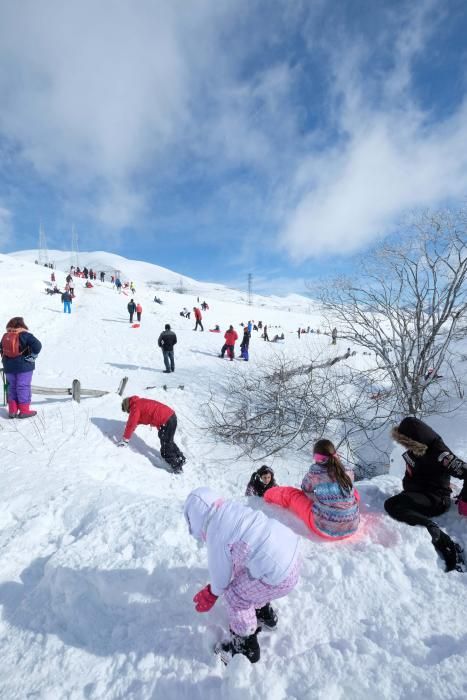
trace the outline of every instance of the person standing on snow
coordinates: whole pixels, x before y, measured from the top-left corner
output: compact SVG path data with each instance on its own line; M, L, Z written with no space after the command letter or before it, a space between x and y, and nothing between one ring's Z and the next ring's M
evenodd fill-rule
M241 358L242 358L246 361L250 360L249 359L249 349L250 333L248 332L248 328L244 328L244 332L242 340L240 346L241 354Z
M332 344L335 345L336 345L337 340L337 336L338 332L336 327L335 326L332 330L332 335L331 333L332 340Z
M199 325L201 329L201 331L205 331L204 330L202 322L202 317L201 310L197 307L193 307L193 310L196 322L195 324L195 328L192 330L196 331Z
M187 460L174 441L174 437L177 426L177 418L173 409L168 406L157 401L141 398L136 395L123 399L121 407L123 412L130 413L122 439L118 444L119 447L126 447L134 431L138 425L150 425L157 428L161 446L160 453L162 458L173 468L173 472L178 474L183 472L182 466Z
M300 571L299 537L286 526L262 513L237 502L223 499L207 487L200 487L191 492L185 501L184 514L190 534L196 539L206 543L210 583L194 596L196 610L201 613L208 612L221 595L226 606L231 634L230 639L216 646L215 650L226 664L234 654L243 654L252 664L260 660L260 649L257 636L262 626L273 629L277 624L278 618L270 604L271 600L286 596L296 586Z
M137 321L140 322L141 322L142 307L140 303L137 303L136 306Z
M28 418L36 415L36 411L30 410L30 405L32 396L31 385L33 372L35 368L35 361L42 348L41 342L30 333L22 317L14 317L7 323L6 331L0 342L0 351L6 380L8 384L8 418Z
M127 307L129 315L129 322L132 323L134 314L136 311L136 305L133 299L133 297L127 305Z
M224 358L225 352L227 351L230 357L230 361L234 361L234 347L235 343L238 338L238 334L234 329L232 325L230 325L229 328L224 335L225 341L224 345L222 347L220 355L221 358ZM247 334L249 332L245 329Z
M429 425L415 417L405 417L398 426L393 428L391 434L393 439L408 450L402 455L407 469L402 481L403 491L385 501L384 508L392 518L410 525L422 525L427 529L431 537L433 545L446 564L446 571L461 570L464 564L461 546L456 543L433 521L431 517L439 516L449 509L451 501L450 477L454 477L465 481L458 502L459 514L467 516L467 464L453 454L440 437Z
M170 325L166 324L165 329L160 335L158 341L158 346L162 349L165 368L164 373L170 373L175 371L174 360L174 346L177 342L176 334L172 331Z
M71 313L71 306L73 297L72 296L70 291L65 291L61 296L61 300L63 304L64 308L64 313Z

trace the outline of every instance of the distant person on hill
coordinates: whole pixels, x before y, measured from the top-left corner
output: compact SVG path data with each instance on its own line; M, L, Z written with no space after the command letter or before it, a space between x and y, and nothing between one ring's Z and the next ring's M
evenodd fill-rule
M199 325L201 329L201 331L205 331L204 330L202 322L202 316L201 311L198 307L193 307L193 310L196 321L194 331L196 331Z
M64 313L71 313L71 309L72 299L71 293L67 291L65 291L61 296L61 300L63 304L63 309Z
M269 341L268 330L268 329L267 325L264 325L263 334L262 338L263 336L264 341Z
M190 319L191 312L186 309L186 307L185 306L181 312L180 311L180 316L184 317L185 318Z
M165 330L160 335L158 341L158 345L162 350L165 367L164 373L170 373L175 371L174 358L174 346L177 342L177 336L171 329L170 324L165 324Z
M132 323L134 314L136 311L136 305L133 299L130 299L129 304L128 302L127 307L129 315L129 322Z
M137 321L141 323L142 307L140 303L137 303L136 306Z
M332 336L332 344L335 345L336 345L337 339L337 329L335 326L332 331L331 338Z
M256 496L263 497L266 491L271 488L277 486L274 476L274 473L272 469L265 464L252 474L244 495L249 496Z
M392 438L407 450L403 455L406 467L405 475L402 482L403 491L385 501L384 506L387 513L393 518L412 526L419 525L424 526L430 534L433 545L446 564L446 572L455 569L462 570L463 562L462 549L431 519L446 512L451 504L451 495L450 478L454 477L464 481L458 505L460 515L467 515L467 464L451 452L442 439L429 425L415 417L405 417L399 425L392 430Z
M234 329L232 325L230 325L228 330L224 333L225 342L221 350L220 357L224 359L225 352L227 351L231 361L233 361L235 356L234 349L235 342L238 338L238 334Z
M242 339L240 346L241 353L241 357L246 361L250 360L249 359L249 350L250 334L247 327L245 327Z
M122 400L122 410L130 415L128 419L122 440L117 444L121 447L126 447L134 431L138 425L149 425L157 428L161 447L160 452L161 456L173 469L174 473L183 473L182 467L186 460L183 454L174 441L174 437L177 426L177 418L173 409L168 406L157 401L141 398L137 396L132 396Z
M218 333L220 332L220 328L218 324L217 323L213 329L208 329L211 331L209 332Z
M154 298L154 302L158 304L162 304L163 303L161 299L156 295Z
M100 281L103 282L105 281L105 273L104 271L100 271Z
M133 281L131 281L129 286L131 293L135 294L136 293L136 289L134 285Z
M253 330L253 325L251 320L249 320L247 325L247 329L249 336L251 336L252 328Z
M278 617L271 605L271 601L285 596L297 585L301 563L299 551L300 538L286 526L260 511L231 500L225 500L206 486L191 491L185 502L184 515L190 533L197 541L206 543L209 575L210 582L194 596L195 610L200 613L209 612L220 596L226 606L231 638L216 645L215 650L226 665L235 654L243 654L252 664L260 660L258 634L264 626L270 629L277 627Z
M22 317L14 317L7 323L6 331L0 342L0 349L7 386L8 418L28 418L36 415L36 411L30 410L30 406L32 394L31 387L33 372L35 368L35 361L42 348L41 342L30 333Z
M297 335L298 333L298 339L300 339L301 335L301 328L298 328Z
M118 276L115 280L115 288L117 289L118 293L121 293L122 285L122 283L119 277Z
M359 496L353 486L354 475L352 470L342 462L332 442L326 439L320 439L315 444L313 450L313 463L303 479L301 489L290 487L275 487L267 490L263 497L265 501L291 510L313 531L324 538L343 539L356 533L359 523Z

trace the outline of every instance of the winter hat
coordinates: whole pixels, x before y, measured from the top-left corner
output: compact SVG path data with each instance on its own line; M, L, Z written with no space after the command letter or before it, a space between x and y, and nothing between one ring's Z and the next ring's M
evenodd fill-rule
M213 505L222 500L217 494L208 487L199 487L191 492L186 499L184 509L184 516L188 526L190 534L197 539L200 540L205 538L205 528L208 514Z
M273 479L274 477L274 472L271 468L266 465L262 465L256 472L260 477L266 474L270 474Z
M165 324L165 330L170 330L171 328L170 324Z
M412 417L407 417L402 420L400 424L392 429L391 435L394 440L412 452L417 456L423 456L426 452L429 446L436 440L440 440L440 436L429 426L418 418Z

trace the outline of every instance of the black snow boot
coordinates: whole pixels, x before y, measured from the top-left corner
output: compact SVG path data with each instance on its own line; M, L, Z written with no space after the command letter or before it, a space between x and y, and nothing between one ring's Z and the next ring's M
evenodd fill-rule
M259 609L256 609L257 620L261 627L266 627L270 629L274 629L277 626L278 618L277 614L274 611L270 603L268 603Z
M215 646L215 651L220 657L224 664L228 664L232 657L237 654L243 654L252 663L258 662L260 658L260 649L257 637L260 627L252 635L246 636L240 636L231 631L231 637L230 641L220 643Z
M428 528L432 538L433 545L446 564L446 572L454 570L462 572L465 571L465 561L463 555L463 550L461 546L453 541L448 535L441 530L436 524Z

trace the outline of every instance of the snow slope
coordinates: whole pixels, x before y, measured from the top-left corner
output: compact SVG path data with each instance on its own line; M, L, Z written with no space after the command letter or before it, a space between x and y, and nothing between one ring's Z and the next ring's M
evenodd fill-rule
M29 698L109 699L256 698L271 700L311 698L459 699L467 696L465 606L466 576L458 573L445 574L425 531L391 521L383 512L383 500L399 490L400 478L389 474L358 485L362 498L362 529L354 539L338 543L321 542L290 515L251 498L251 507L264 509L303 535L303 574L295 592L274 604L281 619L277 631L261 634L262 661L254 666L239 656L225 669L212 653L212 645L228 631L221 600L206 616L195 612L191 598L208 580L205 551L187 533L182 513L183 500L194 487L207 484L227 497L242 498L253 464L237 459L232 448L207 442L202 405L227 371L247 371L279 348L252 335L251 363L232 363L216 358L223 336L192 331L193 323L179 316L179 309L206 298L211 308L204 316L205 328L258 318L285 331L284 352L303 354L308 343L325 354L330 352L329 337L297 336L297 326L325 327L317 309L306 298L256 298L257 306L248 307L242 294L224 287L183 279L187 294L176 294L179 274L105 253L80 254L83 262L98 269L118 269L138 287L135 299L144 305L141 328L129 328L125 296L117 294L107 282L88 291L79 283L71 316L63 314L59 296L47 297L44 292L51 270L33 264L35 252L0 256L0 295L3 323L14 315L23 315L31 330L44 343L32 383L43 386L68 387L75 377L86 387L111 391L103 398L84 398L79 406L66 396L34 396L38 417L27 421L0 420L1 487L0 530L0 697L10 700ZM125 423L116 389L122 376L130 377L126 395L141 394L167 402L176 410L180 422L176 440L188 458L183 476L169 474L159 456L157 433L141 425L127 450L116 447ZM466 458L465 414L433 422L454 450ZM156 340L167 321L177 333L176 372L167 379ZM302 458L292 454L273 463L279 483L299 484L306 466ZM467 546L466 524L453 509L438 522ZM71 254L56 252L53 259L66 270ZM162 307L151 302L155 292L165 300ZM57 271L57 281L62 284L65 272Z

